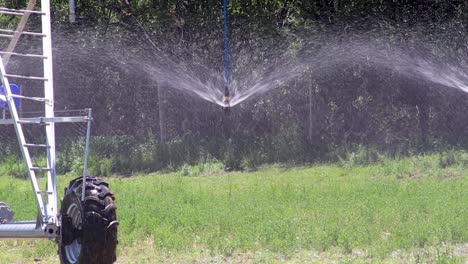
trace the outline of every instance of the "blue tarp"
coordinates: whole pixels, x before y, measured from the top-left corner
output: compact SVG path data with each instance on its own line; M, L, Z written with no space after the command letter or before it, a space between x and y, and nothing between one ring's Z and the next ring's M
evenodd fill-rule
M18 85L14 84L10 84L10 87L13 94L20 95L20 89ZM0 99L0 108L8 108L8 104L7 102ZM21 107L21 103L19 98L14 98L14 100L16 107L17 108L19 109ZM5 95L5 89L3 85L1 85L0 88L0 95Z

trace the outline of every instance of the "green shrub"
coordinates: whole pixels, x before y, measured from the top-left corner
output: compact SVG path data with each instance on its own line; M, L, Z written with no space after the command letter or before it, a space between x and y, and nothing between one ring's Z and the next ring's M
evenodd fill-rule
M338 156L341 166L346 168L350 168L354 166L362 166L369 165L377 163L381 161L384 155L380 154L377 149L371 147L367 147L360 145L353 151L349 152L345 154L345 159Z
M232 141L232 139L229 139L228 143L225 145L225 149L223 161L225 168L226 171L230 171L241 170L241 165L242 159L240 151L239 146Z
M12 176L13 178L27 179L28 176L26 166L22 160L14 156L8 156L1 161L0 166L0 175Z
M451 149L447 151L440 154L439 157L439 165L441 168L445 168L453 166L460 166L464 167L468 166L468 153L463 151Z

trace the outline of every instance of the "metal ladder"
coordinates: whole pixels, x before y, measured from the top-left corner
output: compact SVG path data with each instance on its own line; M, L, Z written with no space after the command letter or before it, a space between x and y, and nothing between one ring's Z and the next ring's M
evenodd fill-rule
M55 146L54 103L51 34L50 3L48 0L41 1L40 11L34 9L36 5L36 0L30 0L26 8L21 10L6 8L0 8L0 14L14 16L22 16L16 30L0 29L0 37L11 38L10 43L5 51L0 51L0 76L4 89L4 95L0 95L0 99L7 102L11 118L10 120L1 120L6 124L11 122L14 126L24 161L27 167L38 208L38 218L41 223L52 225L56 225L58 221L56 173L55 168L56 159ZM19 56L34 59L41 59L43 62L43 76L26 76L9 73L6 72L6 66L11 56ZM23 79L41 82L44 90L43 97L31 97L14 94L12 92L9 79ZM43 103L45 116L34 118L20 118L17 107L14 102L14 98L18 98L24 100L30 100ZM13 52L22 35L34 36L42 39L42 54L28 54ZM43 125L45 128L46 142L40 143L26 142L24 130L26 125ZM30 150L32 148L40 148L44 150L47 158L46 166L42 167L33 163ZM41 32L28 32L24 30L28 20L31 15L37 15L41 16ZM39 185L38 176L39 172L45 172L47 175L47 186L45 190L41 189ZM43 199L47 196L47 200Z
M86 143L84 157L83 182L83 194L85 189L89 148L91 120L91 109L86 109L86 115L82 116L54 117L54 110L53 72L52 63L51 23L50 12L50 0L41 0L40 10L35 10L36 0L29 0L27 7L21 10L0 7L0 15L22 16L15 30L5 29L0 29L0 37L11 39L7 49L0 52L0 79L3 85L4 93L0 95L0 100L7 103L11 119L0 119L0 125L13 125L15 129L17 138L31 182L38 209L38 215L37 220L12 222L13 213L4 203L0 203L0 238L55 238L59 235L60 221L60 216L57 204L56 146L55 137L55 123L87 122ZM32 59L41 59L43 66L43 76L27 76L15 74L6 71L6 66L11 56L17 56ZM25 96L13 93L11 87L9 79L17 79L30 80L43 84L43 97L38 97ZM42 39L42 54L27 54L15 52L15 48L22 35L28 35ZM15 101L20 99L26 101L34 101L43 104L44 115L35 117L20 117ZM44 126L46 138L45 142L27 142L25 135L28 126L39 126ZM32 32L24 31L27 21L31 15L41 16L41 32ZM31 152L32 148L44 150L47 158L46 166L41 167L33 163ZM39 188L39 176L41 172L46 173L46 189Z

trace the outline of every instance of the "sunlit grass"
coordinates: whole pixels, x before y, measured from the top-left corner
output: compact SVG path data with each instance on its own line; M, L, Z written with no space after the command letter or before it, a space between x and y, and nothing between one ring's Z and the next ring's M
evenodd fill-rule
M201 254L231 256L253 252L270 252L275 255L292 256L304 251L333 252L348 255L358 250L365 252L366 256L374 259L386 259L394 252L411 250L419 248L437 248L442 245L463 244L468 243L468 170L464 164L456 164L442 168L437 156L426 156L393 161L387 160L371 166L342 166L328 165L294 168L285 168L280 166L265 168L253 173L225 173L221 171L200 172L199 168L186 168L178 173L142 175L126 178L109 178L112 190L116 193L118 209L120 245L120 255L125 257L142 247L156 255L175 256L195 256ZM0 200L10 203L16 212L17 219L35 219L35 207L28 182L4 177L0 179ZM56 252L52 242L32 243L37 246L15 250L14 257L53 256ZM71 178L60 178L61 190ZM0 258L11 260L12 252ZM11 242L0 247L13 248Z

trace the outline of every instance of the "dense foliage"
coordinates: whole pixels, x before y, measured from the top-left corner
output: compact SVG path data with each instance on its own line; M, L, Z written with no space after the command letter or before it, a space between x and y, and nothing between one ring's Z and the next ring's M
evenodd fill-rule
M202 0L174 0L158 1L128 0L76 1L77 23L68 22L68 0L55 0L53 18L57 109L93 108L95 115L94 130L96 159L106 159L112 172L131 172L137 170L155 170L211 158L222 159L229 168L236 169L244 166L275 162L306 162L336 160L362 146L370 153L384 151L394 155L468 147L468 94L426 79L403 74L391 68L356 59L356 53L374 56L379 48L360 48L378 43L385 52L403 50L412 56L437 62L440 67L453 67L463 70L467 50L468 3L462 0L442 1L321 0L309 1L285 0L233 0L229 2L231 47L233 79L252 70L251 65L263 65L260 61L269 60L269 66L281 67L274 59L289 51L295 59L309 62L302 75L259 97L253 98L232 109L231 116L225 117L219 107L157 81L159 76L150 76L142 67L158 62L163 54L176 64L197 63L222 72L222 1ZM0 1L4 5L21 7L26 1ZM326 60L334 61L326 67L314 67Z

